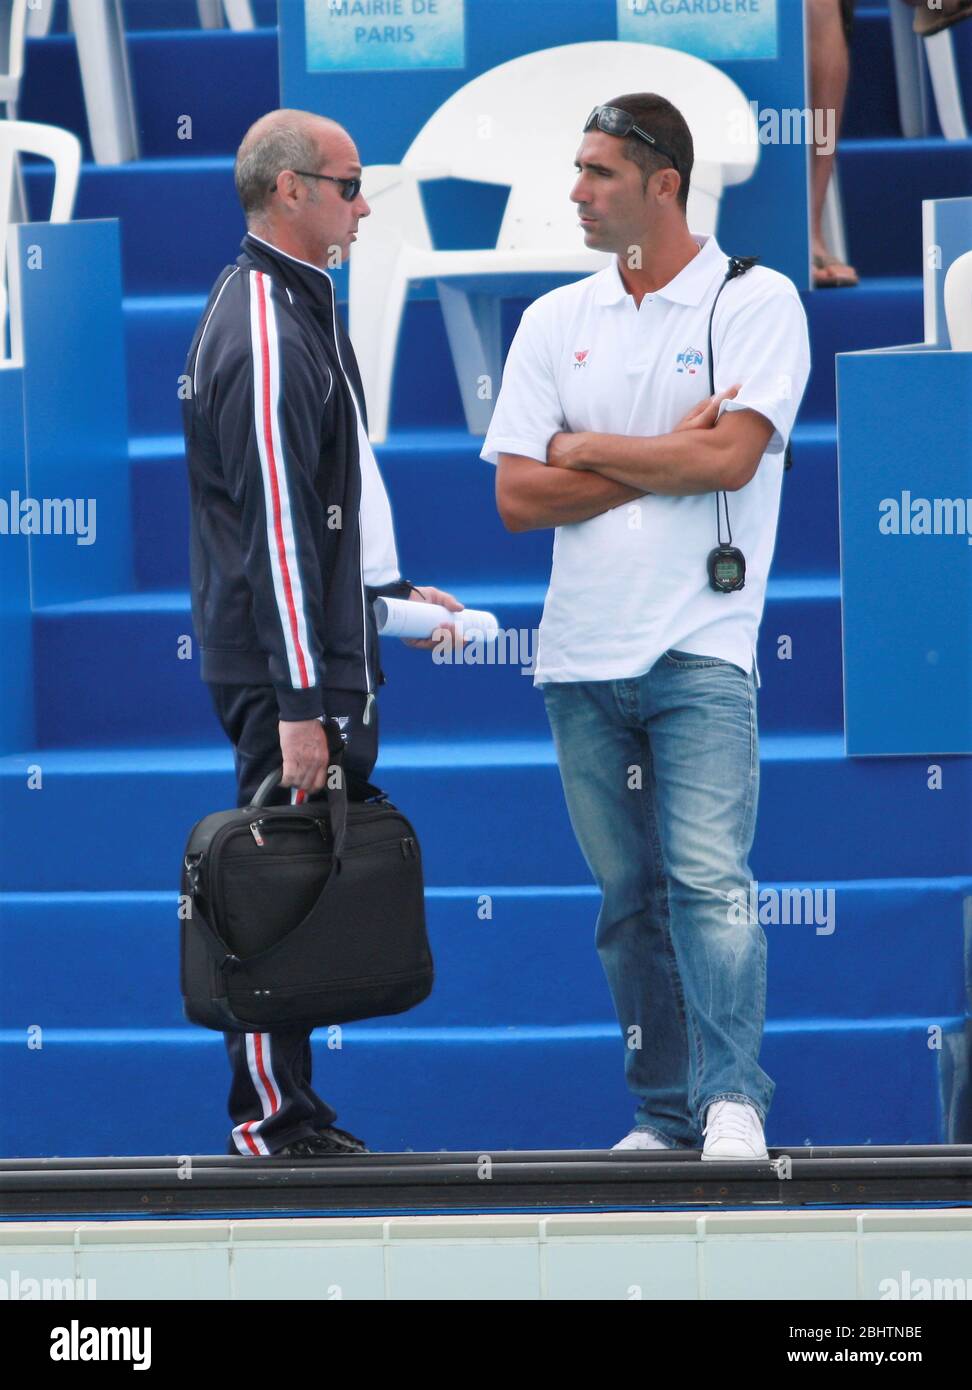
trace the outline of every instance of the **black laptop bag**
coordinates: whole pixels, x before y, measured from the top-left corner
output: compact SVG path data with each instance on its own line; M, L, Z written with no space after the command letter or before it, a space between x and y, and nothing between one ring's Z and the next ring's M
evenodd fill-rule
M181 982L185 1015L190 1021L215 1030L246 1031L315 1027L406 1011L425 999L432 989L433 965L426 933L421 853L415 830L405 816L378 791L376 800L349 800L340 747L331 755L327 798L283 806L265 806L262 801L279 782L282 768L267 776L249 807L210 813L191 829L181 869Z

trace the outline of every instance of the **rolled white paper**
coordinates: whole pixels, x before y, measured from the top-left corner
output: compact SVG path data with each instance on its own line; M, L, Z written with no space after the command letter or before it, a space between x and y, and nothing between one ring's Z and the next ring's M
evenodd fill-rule
M495 641L498 634L499 626L495 615L488 611L465 608L460 612L449 615L461 635L472 640Z
M443 623L451 620L452 616L444 606L391 598L376 598L374 608L379 634L390 637L423 638L430 636L433 630Z
M465 609L457 613L451 612L442 605L394 598L376 598L373 604L379 633L384 636L406 638L427 638L439 627L447 624L454 625L461 635L468 638L494 641L498 632L498 623L494 614L481 610Z

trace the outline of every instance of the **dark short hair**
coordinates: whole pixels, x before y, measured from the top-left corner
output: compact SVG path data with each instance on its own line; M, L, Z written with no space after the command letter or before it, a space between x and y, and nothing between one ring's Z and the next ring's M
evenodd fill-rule
M687 205L691 173L694 161L694 147L691 132L683 115L672 103L662 96L651 93L635 93L616 97L604 104L618 107L635 117L635 123L673 152L676 158L681 179L677 200L684 211ZM660 169L672 166L668 158L655 152L641 137L631 134L624 139L624 154L641 168L643 189L647 187L648 178Z

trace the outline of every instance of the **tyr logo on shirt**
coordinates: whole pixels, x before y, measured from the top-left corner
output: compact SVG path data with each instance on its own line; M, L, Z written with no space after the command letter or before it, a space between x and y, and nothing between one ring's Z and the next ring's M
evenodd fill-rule
M703 362L703 353L695 348L690 348L676 355L676 371L680 373L686 371L690 374L695 374L697 369Z
M586 367L590 349L584 350L575 350L573 355L575 359L573 363L574 369Z

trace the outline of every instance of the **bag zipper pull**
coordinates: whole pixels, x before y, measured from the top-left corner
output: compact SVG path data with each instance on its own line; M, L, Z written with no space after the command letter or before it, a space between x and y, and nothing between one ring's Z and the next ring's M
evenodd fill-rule
M264 840L260 832L257 822L252 822L249 827L255 841L259 847L264 847Z
M184 860L190 892L195 895L198 887L200 875L200 866L204 856L203 851L185 855Z
M376 698L373 692L369 691L367 697L362 718L363 725L370 725L371 721L371 712Z

